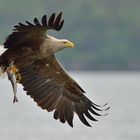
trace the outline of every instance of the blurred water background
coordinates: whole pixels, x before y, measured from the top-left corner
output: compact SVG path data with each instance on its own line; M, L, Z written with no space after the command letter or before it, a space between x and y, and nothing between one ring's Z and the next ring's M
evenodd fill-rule
M71 72L71 76L73 76L80 85L87 91L86 95L96 103L101 104L108 102L109 106L111 106L110 110L108 111L109 115L107 116L100 117L98 122L90 122L93 127L89 128L82 124L76 116L74 120L74 128L72 128L67 124L63 124L53 119L53 114L45 111L38 107L34 101L22 91L22 86L19 86L18 95L19 103L12 104L13 95L12 90L10 83L6 80L0 80L1 89L0 96L0 140L47 140L56 140L54 139L63 140L69 140L73 139L87 140L139 140L140 138L140 114L139 110L140 106L140 89L139 85L140 77L140 73L134 73L126 72L128 73L120 72Z
M73 0L69 1L61 0L23 0L25 1L17 0L0 0L0 45L2 45L6 38L11 32L13 28L18 22L33 21L34 17L40 18L45 14L50 14L53 12L58 12L62 11L65 21L63 29L59 32L50 32L48 33L59 38L65 38L74 42L76 47L75 49L66 49L56 55L67 70L74 70L69 73L83 88L87 92L87 96L93 101L98 104L103 104L107 102L111 108L109 111L109 115L104 117L98 118L100 122L91 122L93 128L88 128L81 123L76 116L74 120L74 128L70 128L67 124L63 124L58 121L55 121L52 114L42 110L36 105L30 97L26 95L21 86L19 84L18 93L19 103L14 104L12 103L13 95L10 83L7 79L0 79L0 140L56 140L69 140L73 139L88 140L94 139L95 140L140 140L140 86L140 15L139 17L140 9L140 0L88 0L84 1L80 0Z

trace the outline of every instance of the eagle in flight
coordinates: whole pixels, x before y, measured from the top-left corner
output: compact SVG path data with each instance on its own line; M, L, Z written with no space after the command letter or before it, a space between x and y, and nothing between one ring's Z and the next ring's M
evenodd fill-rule
M48 18L45 14L42 18L40 23L37 18L34 18L34 22L33 24L27 21L26 20L26 24L19 23L14 26L13 33L8 36L4 44L4 48L7 50L0 56L0 68L3 73L7 73L8 78L11 82L13 88L14 96L13 102L18 101L16 96L17 88L17 82L23 85L25 91L27 91L27 95L30 95L34 100L41 108L46 110L49 112L54 111L54 118L59 120L63 123L67 122L73 128L73 123L74 113L76 113L81 121L87 126L91 126L87 120L87 118L93 121L98 121L92 115L98 116L102 116L99 112L108 110L109 108L105 107L105 110L100 108L104 106L100 106L94 103L85 96L85 92L66 72L55 57L55 53L65 48L74 48L74 44L68 40L64 39L58 39L45 33L50 30L60 31L63 26L64 22L62 18L62 11L57 15L54 13Z

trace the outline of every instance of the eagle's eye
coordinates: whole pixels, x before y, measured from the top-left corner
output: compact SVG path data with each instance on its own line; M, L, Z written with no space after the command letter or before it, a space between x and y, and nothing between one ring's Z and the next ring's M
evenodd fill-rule
M66 41L62 42L65 44L68 42Z

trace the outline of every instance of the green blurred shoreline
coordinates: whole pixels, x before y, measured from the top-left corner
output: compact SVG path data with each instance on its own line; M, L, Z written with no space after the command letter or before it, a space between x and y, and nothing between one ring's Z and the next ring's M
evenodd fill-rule
M118 70L135 71L140 71L140 15L139 17L140 10L140 1L136 0L135 1L129 0L88 0L84 1L78 0L65 1L61 0L44 0L36 1L38 0L22 1L17 0L9 1L1 0L0 9L0 45L4 42L6 37L11 33L14 26L15 25L20 22L24 22L28 19L31 23L34 17L40 18L45 14L49 15L53 12L58 12L62 11L65 22L63 29L59 32L50 32L48 33L60 38L65 38L70 40L75 43L75 49L67 49L57 54L60 61L67 69L80 70L104 70L108 71L112 70L114 71Z

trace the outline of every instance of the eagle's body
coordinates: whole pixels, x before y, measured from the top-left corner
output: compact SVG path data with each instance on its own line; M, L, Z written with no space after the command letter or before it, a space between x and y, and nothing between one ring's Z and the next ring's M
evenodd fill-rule
M57 17L53 13L48 21L47 15L43 16L41 25L36 17L34 20L35 25L30 23L26 21L27 25L20 23L15 26L14 32L10 35L8 37L4 44L7 49L0 57L0 66L3 72L7 72L9 80L11 81L14 90L14 94L16 94L16 86L16 82L22 84L26 92L27 90L27 95L30 95L34 100L42 109L46 109L48 111L54 111L54 118L59 119L63 123L67 121L70 126L73 126L73 122L74 112L77 114L80 119L85 125L90 126L90 125L85 118L86 115L90 120L97 121L91 116L90 112L95 115L99 116L101 115L95 111L101 111L100 106L93 103L84 95L84 91L65 71L59 63L55 57L55 53L67 47L71 48L75 47L73 43L65 39L57 39L49 35L46 35L46 31L50 29L58 31L62 28L64 22L61 18L62 14L61 12ZM14 101L17 101L16 95L15 96ZM15 76L15 82L14 79L14 74Z

